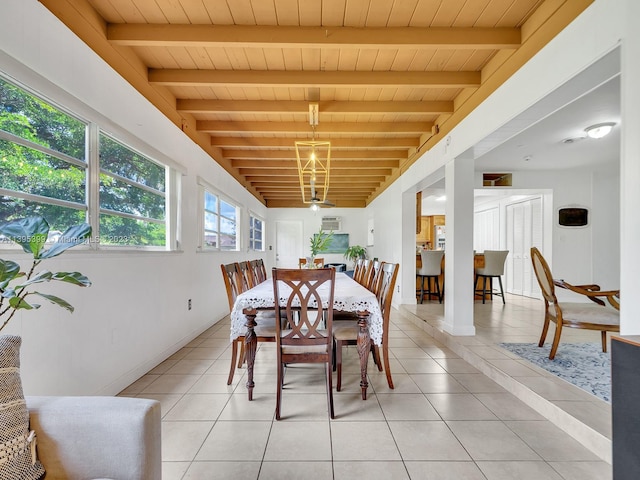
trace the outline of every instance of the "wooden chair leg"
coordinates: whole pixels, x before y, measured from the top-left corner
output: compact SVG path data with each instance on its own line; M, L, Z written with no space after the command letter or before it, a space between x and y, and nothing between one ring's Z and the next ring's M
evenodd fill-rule
M244 341L241 342L240 351L240 355L239 353L237 368L242 368L242 365L245 363L246 359L245 345Z
M420 301L421 305L423 303L424 295L424 283L425 277L423 276L421 276L421 288Z
M236 366L235 362L236 362L238 347L237 349L238 344L238 340L237 339L232 342L232 347L231 362L227 385L231 385L231 384L233 380ZM241 343L244 344L244 342Z
M556 324L556 330L555 334L549 357L549 359L553 360L556 354L557 349L559 345L561 335L562 327L562 323L558 324L557 322Z
M342 342L337 342L335 351L336 361L335 370L336 368L336 391L341 391L341 387L342 365Z
M546 315L544 323L542 332L538 346L541 347L544 345L548 331L549 326L550 322L548 315Z
M281 415L280 416L281 409L281 404L283 384L284 369L284 365L282 363L280 358L278 358L278 367L277 378L278 386L277 384L276 403L276 419L280 421Z
M607 341L606 332L604 329L601 333L602 345L602 350L605 354L607 351Z
M482 297L482 303L485 304L486 287L486 283L487 277L483 276L482 278L483 282Z
M383 367L382 363L380 350L379 347L372 342L371 347L371 351L373 355L373 358L374 362L378 368L378 371L383 371Z
M501 281L501 277L499 275L498 277L501 295L503 303L504 304L506 304L504 296L503 286Z
M330 418L333 419L335 418L334 409L333 397L332 378L332 366L330 361L328 361L326 366L327 386L327 390L329 410Z
M384 359L384 367L387 379L388 385L390 389L394 389L394 386L391 374L390 367L388 345L386 341L383 341L382 348Z
M437 295L438 297L439 303L442 303L442 297L440 289L439 280L437 277L433 280L435 281Z

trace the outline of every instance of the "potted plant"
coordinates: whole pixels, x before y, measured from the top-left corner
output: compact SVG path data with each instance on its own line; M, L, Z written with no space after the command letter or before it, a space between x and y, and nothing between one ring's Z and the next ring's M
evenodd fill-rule
M348 247L344 254L344 258L353 262L354 269L355 269L355 265L358 259L367 259L367 253L366 248L359 245L353 245Z
M78 272L57 272L53 273L47 270L43 270L36 273L36 269L44 260L58 256L66 250L84 242L91 234L91 227L86 223L70 227L63 233L56 240L50 247L45 249L45 245L49 236L49 225L43 217L36 216L11 221L0 225L0 241L12 241L21 246L26 253L30 253L33 259L31 266L26 274L17 262L0 258L0 323L0 331L8 324L18 310L30 310L39 308L40 304L32 303L30 296L39 296L73 313L74 308L66 301L56 296L44 293L33 289L36 285L54 280L68 283L82 287L90 286L91 282L87 277Z
M315 234L310 237L310 248L311 256L309 260L308 258L307 265L310 268L314 268L314 264L313 260L318 254L323 252L327 250L333 236L333 230L328 233L324 233L320 227L319 232Z

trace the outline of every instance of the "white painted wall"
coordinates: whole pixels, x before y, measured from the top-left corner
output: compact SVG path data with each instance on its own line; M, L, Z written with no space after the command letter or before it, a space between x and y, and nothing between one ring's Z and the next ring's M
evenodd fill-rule
M276 242L275 222L281 220L290 220L301 221L303 225L303 256L310 256L310 240L314 233L318 233L321 226L323 216L334 216L341 217L341 229L339 233L349 233L349 245L367 246L367 218L363 215L364 209L344 208L322 208L317 211L302 208L273 208L268 210L267 218L266 245L267 250L265 259L268 270L275 266ZM323 254L326 263L346 263L349 270L353 267L351 262L346 260L342 254ZM367 247L368 257L373 258L377 256L372 248Z
M197 253L197 175L243 206L242 232L248 233L247 208L267 219L266 208L252 196L80 41L63 25L35 0L14 1L2 0L0 10L0 69L28 84L34 82L47 89L50 100L61 101L70 95L78 105L85 104L103 115L102 120L111 122L150 145L176 163L184 166L185 174L182 178L181 252L95 253L73 250L49 262L50 269L79 271L89 276L94 285L87 289L51 284L51 293L57 293L77 308L72 315L52 305L44 305L39 311L21 313L1 332L22 335L22 377L26 394L116 394L229 312L219 264L259 257L246 252L224 253ZM48 85L18 65L29 67L54 85ZM20 261L29 260L22 254L6 255L2 252L3 257ZM186 310L189 297L193 302L193 310Z

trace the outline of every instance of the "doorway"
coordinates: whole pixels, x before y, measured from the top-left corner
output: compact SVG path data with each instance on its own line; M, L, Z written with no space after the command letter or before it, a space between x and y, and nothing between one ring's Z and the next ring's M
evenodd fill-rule
M303 255L303 226L302 221L286 221L276 221L275 225L276 229L276 251L275 266L278 268L297 268L299 260Z

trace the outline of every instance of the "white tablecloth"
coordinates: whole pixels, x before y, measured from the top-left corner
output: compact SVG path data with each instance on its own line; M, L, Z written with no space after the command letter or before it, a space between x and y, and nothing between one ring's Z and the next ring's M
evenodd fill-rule
M370 337L376 345L380 345L382 340L382 315L377 298L372 292L355 281L344 273L337 272L334 293L334 309L353 312L367 310L369 314L368 324ZM275 308L273 282L270 277L268 280L237 296L231 315L231 332L230 337L232 341L246 333L246 316L242 313L245 308L269 309ZM287 297L280 298L280 306L285 305ZM325 297L321 294L321 299L328 298L328 289Z

